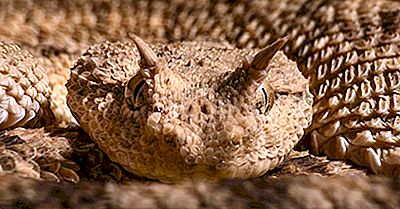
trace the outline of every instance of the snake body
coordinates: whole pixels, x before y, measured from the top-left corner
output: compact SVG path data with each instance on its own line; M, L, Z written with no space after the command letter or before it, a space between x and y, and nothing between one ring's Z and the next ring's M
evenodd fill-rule
M303 143L315 153L324 153L333 159L349 160L361 166L366 166L376 173L399 177L400 158L398 105L399 65L399 2L384 0L372 2L364 0L350 1L273 1L172 1L161 1L103 1L99 3L83 1L61 1L57 3L46 1L24 1L20 4L9 2L1 2L5 12L1 19L4 24L10 26L1 28L0 36L3 40L16 42L38 56L46 52L61 54L66 53L75 58L82 50L90 45L107 40L128 41L127 32L132 31L149 43L159 41L163 43L186 40L222 40L241 48L264 48L282 36L288 36L287 44L282 48L288 58L296 62L299 69L309 80L310 92L314 96L312 121ZM162 131L163 126L144 131L130 130L128 136L125 131L117 132L111 128L120 129L119 123L131 121L114 114L112 110L129 117L134 117L127 111L133 109L125 97L127 82L139 69L152 68L149 64L137 64L137 70L132 70L135 63L125 57L145 60L132 44L105 44L90 47L78 60L72 71L72 78L69 84L69 104L81 125L111 158L133 172L150 177L170 180L179 179L188 175L213 176L202 172L218 165L227 168L227 164L214 162L184 173L180 176L160 170L154 174L149 173L154 167L148 167L137 164L132 166L125 160L135 155L125 154L130 146L127 140L118 140L121 138L139 139L138 132L143 136L154 136L153 132ZM190 165L197 164L200 151L186 150L158 152L175 154L169 159L182 159L174 165ZM261 169L233 175L232 171L220 175L245 177L261 174L274 166L268 165ZM282 152L271 156L274 165L278 164L295 143L285 140L290 148L282 145ZM172 92L181 92L186 79L177 80ZM150 118L155 124L165 125L168 121L155 115ZM112 67L128 61L130 70L118 70ZM154 50L162 57L169 51L153 45ZM113 60L104 66L97 66L99 58ZM184 136L197 132L190 128L183 127ZM175 131L171 140L176 148L179 134ZM104 110L110 111L104 120L99 120ZM124 130L141 128L124 124ZM238 128L233 126L225 131L235 133ZM104 138L104 133L116 133L113 137ZM174 102L180 101L170 91ZM204 131L207 127L194 122ZM239 139L243 139L243 132L238 131ZM104 121L115 124L109 128ZM154 150L150 151L144 155L154 155ZM243 162L244 167L255 169ZM42 105L43 111L47 111L48 107ZM241 67L232 65L231 70ZM166 148L157 144L157 149ZM113 85L119 85L112 92ZM88 97L78 99L82 94ZM230 120L222 117L219 121ZM241 145L247 140L239 140ZM137 162L147 161L139 158ZM164 107L171 104L161 103ZM21 118L30 118L22 114ZM15 27L19 22L22 27ZM107 107L114 102L115 106ZM164 155L159 158L170 158Z
M311 93L315 96L313 107L314 111L312 125L308 129L308 137L307 142L314 154L323 152L333 159L345 159L360 165L369 167L376 173L399 176L399 134L398 130L399 112L398 108L399 88L399 9L398 2L388 1L371 2L367 1L357 1L333 2L325 1L312 3L304 4L298 12L307 10L306 14L284 20L278 28L283 29L278 33L283 34L289 33L294 37L286 49L288 56L297 61L300 70L309 77Z
M52 184L48 182L40 182L27 179L23 181L15 176L1 176L0 190L4 195L0 196L0 207L5 208L15 207L42 208L136 208L169 208L173 209L180 208L291 208L311 208L320 207L329 209L338 208L387 208L394 209L400 207L399 190L400 183L398 179L389 179L381 177L363 177L355 176L324 178L315 176L289 177L277 179L258 178L245 181L231 180L226 180L216 184L204 182L182 182L178 184L160 184L136 183L128 185L116 185L111 182L99 184L85 182L77 185L65 184Z
M360 165L369 167L374 173L399 176L399 166L398 111L398 89L399 85L398 58L398 27L399 19L397 13L398 3L389 1L381 1L373 3L365 1L347 2L313 1L278 2L270 1L254 1L247 3L235 2L228 6L222 2L218 2L214 8L210 2L197 2L193 4L179 4L170 6L180 10L170 29L168 24L171 18L164 18L170 13L153 11L152 4L148 5L149 14L161 14L161 19L148 14L149 20L144 22L166 25L162 32L163 36L171 36L175 39L190 38L207 35L212 38L216 33L219 38L234 42L239 46L253 47L252 46L262 47L268 43L267 38L273 39L283 35L290 35L290 39L284 50L290 58L296 60L300 71L310 79L310 90L314 97L312 125L307 129L308 145L314 153L324 152L333 159L345 159ZM209 20L212 24L202 18L215 13ZM270 15L260 14L260 11L271 11ZM230 22L226 27L217 21ZM237 28L241 29L235 34Z

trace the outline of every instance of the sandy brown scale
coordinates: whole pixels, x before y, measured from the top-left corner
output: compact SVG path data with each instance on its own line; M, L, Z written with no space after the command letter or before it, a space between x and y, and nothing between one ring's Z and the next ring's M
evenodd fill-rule
M49 99L50 95L48 80L43 68L38 63L29 52L21 49L15 44L0 42L0 73L0 129L12 128L21 126L30 127L34 127L46 125L51 123L54 117L50 109Z
M300 69L305 75L309 75L311 93L315 96L314 105L314 116L312 125L308 130L312 150L316 153L324 152L333 159L346 159L371 168L374 172L395 176L399 175L400 158L397 103L399 82L398 78L399 54L399 29L393 26L400 23L395 11L399 4L383 1L374 3L364 1L327 3L322 1L322 4L318 6L315 13L310 13L303 16L306 20L299 17L294 18L309 23L313 22L310 27L292 25L292 19L288 19L283 23L291 26L293 31L302 31L296 35L286 49L289 56L297 60Z
M314 208L316 204L324 208L399 208L400 186L399 180L395 178L385 178L377 176L368 177L362 176L348 176L344 177L338 176L327 178L315 176L309 176L274 178L255 178L247 181L233 180L226 180L215 183L197 181L193 182L182 182L174 184L169 184L141 182L132 182L128 184L118 185L114 183L84 182L76 185L68 184L56 184L48 182L40 182L29 179L24 179L9 175L2 175L0 179L0 192L4 195L0 196L0 206L6 208L11 205L31 207L58 208L77 208L81 207L90 208L156 208L161 206L165 208L187 208L191 209L202 208L249 208L253 207L262 208Z
M234 89L220 89L220 85L236 70L244 64L244 55L254 56L255 52L242 51L226 45L207 42L154 45L155 52L160 58L161 63L165 62L165 68L159 67L146 69L137 64L138 54L132 44L108 43L93 46L81 56L71 73L71 78L67 85L69 90L68 103L83 129L88 132L110 159L121 164L129 171L139 175L169 181L191 178L214 179L224 177L237 177L244 178L260 175L280 164L302 134L302 127L307 126L309 117L307 113L309 101L305 92L305 81L297 75L299 83L289 85L279 78L283 71L295 75L296 68L280 54L271 64L270 85L279 90L273 107L266 115L260 114L252 102L248 104L238 100L235 105L225 94ZM137 105L124 95L129 81L136 74L146 81L142 95L144 99ZM286 89L298 89L293 92ZM280 95L281 91L288 95ZM115 73L122 76L114 77Z
M385 71L375 78L384 78L385 85L395 89L397 85L398 64L397 57L389 47L395 48L398 38L398 3L383 0L375 2L365 1L307 1L303 0L293 1L235 1L225 2L195 1L188 3L184 1L173 1L168 4L164 1L103 1L97 4L91 1L32 1L28 0L21 3L14 1L0 1L2 11L0 18L3 25L0 29L0 39L15 42L33 51L47 45L68 53L77 53L94 43L106 40L126 40L126 31L133 31L142 37L164 41L193 39L200 36L212 39L224 39L240 47L263 47L274 39L284 35L292 35L286 50L290 58L296 60L303 74L315 79L311 82L313 92L316 97L321 86L321 97L316 104L316 112L323 114L325 109L324 102L335 106L336 117L340 118L344 108L338 108L334 104L344 107L343 98L335 98L333 94L341 94L343 79L339 79L339 73L332 73L332 66L337 66L336 70L348 73L354 72L358 81L362 78L372 78L357 84L358 90L346 89L349 93L345 93L348 98L356 91L356 102L345 105L363 116L347 117L340 121L341 129L363 130L367 127L380 136L373 142L366 141L369 135L368 131L360 133L360 140L351 140L355 148L345 156L364 165L372 165L365 157L372 153L368 146L384 147L382 165L378 172L395 175L398 169L398 139L391 137L397 130L397 118L390 115L384 119L380 117L389 103L389 113L397 112L397 93L393 90L385 91L386 96L380 98L376 89L371 73L378 65ZM316 122L314 127L328 137L333 132L341 133L337 128L337 120L330 116L332 121ZM344 151L343 140L333 140L332 145L338 142L337 150L326 145L324 150L331 156L343 157ZM366 102L360 103L361 89L375 91L374 95ZM350 67L342 63L355 54L357 63ZM365 108L378 112L374 115L367 116ZM326 141L320 138L320 142Z
M272 23L268 18L270 13L261 11L270 11L275 14L283 10L289 1L276 2L262 1L247 2L235 1L212 1L197 0L189 2L179 0L169 1L164 0L150 1L143 0L137 1L116 1L106 0L101 2L80 0L72 1L26 0L25 3L11 2L0 2L2 8L6 8L0 17L0 21L7 27L0 29L0 37L4 40L15 42L23 46L35 48L46 46L51 46L55 49L71 53L78 53L95 43L106 41L126 40L126 33L132 31L141 36L146 40L167 42L185 40L191 40L201 37L210 40L226 40L242 48L264 47L276 38L275 29L267 26ZM292 12L303 4L303 1L296 1L294 6L289 6Z
M76 133L66 130L53 128L43 129L45 128L33 129L16 128L12 130L2 132L0 138L0 163L0 173L5 174L14 174L23 177L27 177L56 182L61 180L78 183L79 181L79 176L75 172L79 170L79 166L75 163L69 160L73 152L72 139L80 137Z
M318 142L329 156L349 159L361 165L370 165L374 171L382 174L398 176L399 168L398 138L391 133L398 133L399 118L390 114L398 113L398 58L396 46L398 39L398 21L397 2L389 6L394 11L382 12L388 1L308 1L304 0L250 1L193 1L189 2L183 1L137 1L85 1L23 1L0 1L1 39L16 42L39 58L39 62L53 73L62 75L53 75L50 85L57 90L52 96L65 95L65 89L61 88L69 74L59 70L69 68L76 55L92 44L106 40L125 40L127 31L134 31L151 42L156 39L164 41L193 39L202 36L211 39L226 40L240 47L263 47L271 41L284 35L292 35L286 50L290 58L296 60L303 73L311 78L312 89L315 99L321 93L313 107L321 118L327 110L333 110L329 118L319 122L315 119L313 128L323 135ZM43 134L43 129L27 130L17 129L7 133L14 133L0 138L1 194L0 207L23 204L33 207L62 207L88 204L127 207L168 207L175 208L181 206L197 208L206 206L231 208L235 206L252 207L303 207L319 205L335 208L373 207L398 208L398 182L374 177L359 177L360 173L351 169L343 163L307 155L300 157L294 152L284 158L289 161L267 175L338 175L349 174L358 176L339 178L290 177L272 180L266 176L247 181L234 180L213 185L200 182L169 185L155 183L125 187L110 185L81 184L73 188L68 185L50 185L46 182L37 182L2 175L8 173L51 181L67 180L77 182L76 173L82 179L123 182L137 178L109 159L88 136L82 133L67 137L70 145L61 136L69 130L55 131L51 134ZM298 95L290 79L296 77L288 72L280 72L270 78L276 83L278 98L280 93ZM85 103L91 110L86 119L89 127L99 128L105 125L103 115L94 113L100 109L104 110L104 100L96 98L98 106ZM105 70L93 77L108 82L124 80L124 75L112 72L112 63L103 66ZM356 132L361 136L352 140L350 145L328 137L333 133L354 137ZM278 99L277 105L286 104L283 110L300 108L297 100L288 102ZM56 53L49 55L39 51L46 46L73 56L73 59ZM170 63L169 67L185 65L192 66L192 59L188 62L177 57L179 64ZM70 121L70 116L65 117L63 110L55 113L58 121ZM380 164L373 155L377 146L377 155L384 156L378 170L374 169L374 164ZM110 148L111 152L118 152L118 147L127 147L127 142L112 142L118 146ZM353 111L352 116L342 118L344 105ZM40 144L50 136L59 140L54 144ZM111 131L112 138L129 136ZM107 114L120 114L121 108L114 108ZM357 62L350 67L343 63L345 59ZM212 68L215 62L196 61ZM71 148L75 151L72 155L69 151L60 155L59 151ZM82 167L76 172L76 165L63 158L71 159ZM152 145L149 141L141 140L140 146ZM294 116L294 121L302 121L304 116ZM368 140L371 133L380 135L372 140ZM191 124L192 131L200 131L199 127ZM287 121L282 120L278 128L285 126ZM285 56L278 56L284 60L277 63L287 63ZM92 83L92 89L104 93ZM252 155L249 159L254 161L258 156ZM105 91L114 93L112 86ZM45 158L38 160L32 156L41 156ZM25 136L33 140L19 140ZM347 12L356 7L358 12ZM202 108L192 106L195 112ZM156 156L160 160L169 156ZM347 129L353 129L354 133L349 134ZM85 107L81 105L79 111L84 111ZM347 85L344 77L350 78ZM230 128L235 131L239 130L235 126ZM193 144L193 139L184 144ZM130 121L124 121L127 128ZM337 24L331 24L333 18ZM96 120L89 120L94 115ZM184 49L178 53L186 53ZM192 87L200 87L199 83ZM234 154L236 150L228 150Z
M64 84L68 76L62 72L54 77L54 69L58 68L56 63L58 58L43 54L42 50L50 49L58 52L70 54L74 57L92 44L107 40L125 40L127 31L132 31L148 40L159 40L164 41L193 39L200 36L209 39L226 39L233 43L237 43L242 47L246 46L250 47L249 40L258 43L251 45L265 46L270 39L265 29L260 30L262 23L250 25L247 32L242 32L242 28L248 20L256 21L255 16L248 17L244 20L240 17L243 12L249 9L248 5L236 4L227 4L223 2L194 1L190 3L177 0L168 4L164 1L103 1L99 3L88 1L57 1L32 1L28 0L23 3L13 2L0 2L3 12L0 19L4 27L0 31L0 39L11 41L24 47L37 56L42 57L38 62L43 62L51 78L50 85L54 93L51 101L52 109L55 113L57 123L65 124L71 121L71 117L63 99L66 91ZM60 57L64 69L72 66L69 62L73 62ZM252 33L253 29L258 29L257 33ZM251 40L241 37L252 37ZM22 27L14 27L18 24ZM253 38L255 34L259 38ZM239 39L244 40L239 43Z
M74 54L69 54L62 52L53 51L47 47L43 48L39 47L40 52L35 52L38 61L45 70L46 68L46 73L49 80L49 85L51 93L49 101L51 110L54 114L55 118L54 122L52 124L66 127L69 124L73 123L77 123L69 109L66 102L67 89L66 89L65 85L70 76L68 70L73 66L74 62L78 56Z

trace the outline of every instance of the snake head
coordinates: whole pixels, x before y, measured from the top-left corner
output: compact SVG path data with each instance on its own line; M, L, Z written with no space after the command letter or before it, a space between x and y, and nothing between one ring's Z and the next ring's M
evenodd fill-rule
M176 51L169 51L167 47L156 53L153 49L137 36L130 34L131 38L136 45L141 57L139 72L129 80L125 86L125 99L133 111L137 111L138 115L146 114L146 120L142 124L145 130L151 130L146 133L177 148L187 163L192 164L203 164L216 167L225 165L224 161L238 157L246 160L247 156L221 156L225 155L231 155L240 149L246 149L242 153L256 152L256 146L264 146L267 139L263 128L267 122L268 111L272 106L274 94L265 80L269 70L268 66L275 54L287 42L286 38L280 39L263 49L250 59L244 57L235 67L221 66L223 69L218 68L217 63L221 63L218 57L212 57L202 54L203 60L193 61L190 56L185 60L174 59L177 55ZM184 59L185 55L179 58Z
M208 42L204 41L149 45L137 36L129 34L134 43L108 42L93 46L83 53L71 70L71 77L67 84L68 92L67 101L74 115L81 126L110 158L134 174L167 181L189 178L213 179L224 177L237 177L244 178L261 175L281 163L287 154L298 140L309 120L311 103L304 99L306 88L303 84L307 82L297 70L295 63L291 62L281 53L275 54L285 43L287 39L281 39L261 51L238 49L224 43Z

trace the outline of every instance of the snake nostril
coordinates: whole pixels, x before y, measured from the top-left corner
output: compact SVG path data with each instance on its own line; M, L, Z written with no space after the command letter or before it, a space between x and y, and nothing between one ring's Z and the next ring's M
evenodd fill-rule
M156 112L161 112L164 110L160 107L154 107L153 111Z
M158 102L159 103L155 103L153 106L153 112L161 112L159 113L164 112L164 105L163 104Z
M209 106L205 104L201 105L201 112L205 114L210 114L211 112Z

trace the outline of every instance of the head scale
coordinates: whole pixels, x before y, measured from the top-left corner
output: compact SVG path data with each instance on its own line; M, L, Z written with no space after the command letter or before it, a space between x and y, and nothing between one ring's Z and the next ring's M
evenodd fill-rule
M141 72L130 79L125 86L125 98L133 111L137 111L142 118L143 129L156 140L165 141L166 144L178 149L185 161L190 164L204 164L208 166L218 166L228 162L222 162L221 159L231 159L239 156L232 156L234 149L247 149L251 152L255 148L252 142L260 140L265 140L266 136L264 129L266 118L264 112L258 111L254 102L255 95L260 91L265 97L265 88L259 91L259 88L265 80L269 71L268 66L274 55L286 42L287 38L280 39L256 54L251 62L244 61L242 65L231 71L221 72L214 70L215 76L204 77L196 80L196 72L186 75L177 69L169 68L164 57L157 57L156 53L145 42L135 35L130 35L140 54L142 66Z

